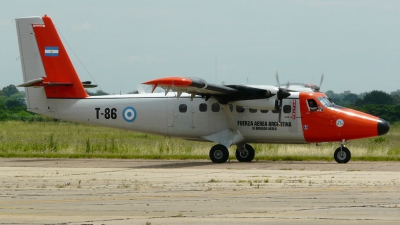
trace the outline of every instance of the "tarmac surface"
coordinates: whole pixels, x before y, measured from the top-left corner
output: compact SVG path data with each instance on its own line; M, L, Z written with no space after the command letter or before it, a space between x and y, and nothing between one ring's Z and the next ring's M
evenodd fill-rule
M172 224L285 224L400 224L400 162L350 162L346 164L338 164L334 162L275 162L267 161L247 163L230 162L223 164L214 164L208 161L196 160L125 160L103 159L38 159L0 158L0 224L141 224L145 225Z

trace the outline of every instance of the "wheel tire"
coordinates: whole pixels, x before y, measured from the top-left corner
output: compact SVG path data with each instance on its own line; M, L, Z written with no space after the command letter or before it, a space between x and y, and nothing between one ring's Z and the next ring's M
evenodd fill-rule
M254 149L251 145L247 144L245 144L245 154L237 149L236 152L236 157L239 162L250 162L254 159L255 153Z
M229 152L227 148L224 145L218 144L214 146L210 149L209 156L212 162L217 163L224 163L228 160L229 156Z
M334 154L334 158L337 163L347 163L351 158L351 154L348 148L344 147L340 147L336 149Z

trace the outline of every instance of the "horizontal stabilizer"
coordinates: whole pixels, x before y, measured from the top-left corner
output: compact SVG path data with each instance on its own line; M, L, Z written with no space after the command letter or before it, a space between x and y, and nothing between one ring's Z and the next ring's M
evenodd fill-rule
M99 85L89 84L83 84L83 87L86 88L95 88Z
M71 82L45 82L44 83L43 78L38 78L24 83L20 85L17 86L20 87L39 87L44 86L42 87L53 86L71 86L74 84Z
M94 88L98 86L99 85L94 84L90 84L93 82L89 81L83 81L82 84L84 88Z
M43 82L43 78L39 78L37 79L31 80L17 86L20 87L27 87L38 86L35 84L41 83Z

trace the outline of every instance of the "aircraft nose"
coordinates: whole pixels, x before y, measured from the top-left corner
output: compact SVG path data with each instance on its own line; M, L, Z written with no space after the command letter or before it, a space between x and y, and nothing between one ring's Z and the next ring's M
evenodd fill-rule
M383 120L384 119L379 118L377 129L378 129L378 133L379 137L381 135L383 135L385 134L389 131L390 127L387 121Z

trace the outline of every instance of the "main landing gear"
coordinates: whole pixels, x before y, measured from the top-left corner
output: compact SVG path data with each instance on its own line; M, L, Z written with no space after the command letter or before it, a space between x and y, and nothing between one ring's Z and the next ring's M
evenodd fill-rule
M351 158L351 154L348 148L346 148L344 144L345 140L343 140L341 146L335 150L334 154L334 158L337 163L347 163Z
M209 153L209 156L212 161L212 162L217 163L224 163L228 160L229 156L229 152L227 148L224 145L218 144L212 147Z
M221 144L217 144L212 147L209 153L209 156L212 162L217 163L224 163L228 160L229 156L229 152L227 148L223 145ZM254 149L251 145L247 144L243 144L241 145L237 145L236 156L237 160L240 162L250 162L254 159L255 153Z

